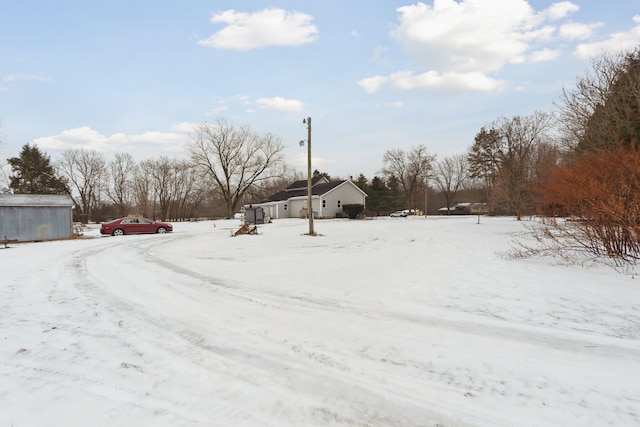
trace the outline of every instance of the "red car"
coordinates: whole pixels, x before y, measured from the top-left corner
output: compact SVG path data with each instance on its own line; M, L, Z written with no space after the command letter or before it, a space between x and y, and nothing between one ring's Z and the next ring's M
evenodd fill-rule
M101 224L100 232L101 234L117 236L127 234L161 233L171 232L173 228L171 224L163 222L155 221L146 218L134 217L125 217Z

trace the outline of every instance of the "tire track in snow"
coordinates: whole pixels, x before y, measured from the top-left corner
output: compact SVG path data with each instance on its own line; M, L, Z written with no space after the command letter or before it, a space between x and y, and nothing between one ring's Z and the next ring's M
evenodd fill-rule
M282 310L289 306L300 308L301 306L330 312L345 313L372 319L396 319L430 327L443 328L473 335L485 335L518 342L535 343L546 348L552 348L572 352L581 352L618 357L624 357L640 360L640 345L612 338L593 335L586 341L582 335L566 331L549 330L548 328L490 319L484 314L464 316L452 315L446 310L429 307L433 314L413 315L390 310L378 310L373 312L367 307L359 307L344 302L276 292L271 289L264 290L256 288L242 289L240 280L234 286L212 276L196 272L173 263L169 260L151 254L148 247L144 252L144 256L147 261L160 268L166 268L185 277L196 279L198 286L213 287L227 296L262 306L268 306Z
M206 369L224 370L223 375L231 376L233 381L259 384L261 377L274 388L298 389L305 395L310 389L319 395L332 395L345 388L358 395L359 401L382 408L390 406L383 395L398 394L392 387L378 386L378 390L371 390L368 382L361 386L358 381L362 373L348 374L349 368L332 359L329 355L308 350L298 344L284 343L253 331L246 332L246 325L227 326L225 345L218 344L221 337L212 338L210 330L194 324L193 320L180 319L173 315L168 321L157 308L150 310L137 299L130 301L131 294L114 294L108 285L110 281L124 279L113 272L108 277L106 271L94 271L97 261L111 251L131 250L134 254L126 254L126 259L144 259L143 268L161 269L164 280L161 285L155 283L148 286L160 286L158 293L169 293L189 300L189 315L197 316L204 303L211 295L229 302L254 305L271 310L286 310L281 302L282 295L255 294L166 262L149 253L156 245L168 243L145 240L127 243L124 247L108 247L84 254L76 261L74 268L90 280L80 285L86 292L107 304L109 308L133 317L125 322L142 328L142 333L136 335L143 345L139 341L137 347L158 347L154 351L168 351L179 357L188 359ZM396 402L388 412L404 414L399 419L388 416L388 422L376 425L423 425L425 415L430 414L412 394L406 393L403 398L407 403ZM368 417L372 422L367 421L364 425L374 424L385 418L373 411ZM321 407L312 408L314 414L335 413L335 409ZM328 304L304 301L305 305L327 310ZM150 337L155 335L174 343L170 346L162 345ZM208 359L218 359L218 365L203 364ZM335 414L336 419L350 420L351 416ZM293 298L289 304L300 306L301 300ZM446 417L433 413L432 418L441 420ZM178 280L170 280L173 275L181 276ZM365 412L372 412L368 407Z
M441 309L431 314L417 315L379 308L372 312L363 307L325 300L276 292L272 289L242 288L242 281L238 280L235 285L222 285L233 297L264 306L267 301L270 307L282 310L302 308L327 311L336 315L349 316L371 320L402 322L417 327L446 330L474 337L485 337L490 340L512 342L565 354L558 359L571 359L579 356L581 360L592 358L596 360L603 357L640 360L640 348L634 343L596 335L586 337L569 331L562 331L505 321L487 319L482 316L447 312ZM464 392L465 397L486 393L504 396L516 393L523 402L534 400L544 407L547 393L553 390L553 395L562 397L568 407L574 404L570 393L563 384L555 382L551 374L532 379L522 379L520 383L487 376L478 377L473 370L460 367L453 369L445 364L439 368L426 370L422 378L437 384L442 384ZM340 362L322 349L304 342L291 345L293 351L310 359L315 363L339 371L348 372L353 364ZM150 263L164 266L185 276L197 278L204 283L220 284L213 277L187 269L163 258L148 254ZM411 369L418 369L415 362L383 357L371 357L373 364L392 364ZM598 392L594 391L593 400L597 401ZM627 413L634 417L632 409L627 409ZM531 390L528 395L524 390Z

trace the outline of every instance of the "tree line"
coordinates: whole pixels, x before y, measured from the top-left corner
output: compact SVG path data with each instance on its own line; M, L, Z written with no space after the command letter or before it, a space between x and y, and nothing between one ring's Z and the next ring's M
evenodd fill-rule
M636 157L640 132L640 48L615 55L604 55L593 60L591 69L578 79L574 88L565 88L552 113L538 111L526 116L499 117L479 129L467 151L438 159L422 144L406 150L392 148L384 153L381 170L371 180L361 174L354 182L368 194L367 208L370 215L383 215L398 209L428 210L434 198L449 211L459 201L482 202L490 214L514 215L519 219L526 215L573 216L589 226L597 217L600 222L595 229L583 230L595 240L580 243L592 247L605 236L615 240L605 252L638 252L640 192L635 180L640 171ZM189 159L177 160L164 157L136 162L129 154L118 154L109 162L98 152L81 149L66 150L54 163L36 147L26 144L18 157L7 159L12 171L6 190L16 193L45 193L68 192L74 196L79 214L89 220L97 220L133 212L160 219L186 219L198 216L230 216L244 204L254 202L282 189L301 176L284 162L282 140L276 135L254 133L249 126L238 126L222 118L213 123L204 123L197 127L188 146Z
M174 159L164 156L137 162L129 153L117 153L110 162L99 152L82 148L64 150L55 162L35 145L25 144L17 157L7 159L11 171L5 191L17 194L71 194L74 198L76 219L82 221L97 221L135 214L155 219L184 220L201 217L219 217L230 216L242 206L243 201L266 197L272 191L276 191L287 181L298 176L285 164L282 154L283 146L279 138L271 134L257 135L247 126L236 126L222 118L215 123L203 123L196 129L188 148L190 157L186 159Z

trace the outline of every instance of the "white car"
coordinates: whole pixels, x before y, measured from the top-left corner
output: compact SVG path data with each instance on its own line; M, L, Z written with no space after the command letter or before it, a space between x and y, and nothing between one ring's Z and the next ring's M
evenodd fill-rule
M400 211L396 211L390 214L390 217L407 217L407 215L408 215L406 211L402 211L402 210Z

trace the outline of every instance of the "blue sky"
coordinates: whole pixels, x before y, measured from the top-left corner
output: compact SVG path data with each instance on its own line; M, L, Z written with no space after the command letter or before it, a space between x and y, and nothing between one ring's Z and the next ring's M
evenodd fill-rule
M0 1L0 159L16 156L25 143L35 143L55 159L61 150L80 147L102 151L108 159L116 152L128 152L140 160L154 156L183 157L194 125L219 118L250 125L254 131L282 136L291 165L306 171L306 152L297 142L307 137L303 117L312 116L313 167L342 178L363 173L370 179L381 169L385 150L423 145L440 158L468 150L480 128L501 116L528 115L537 110L552 111L564 87L569 88L590 66L590 58L605 51L612 52L640 45L640 1L432 0L423 2L354 0L240 1L69 1Z

